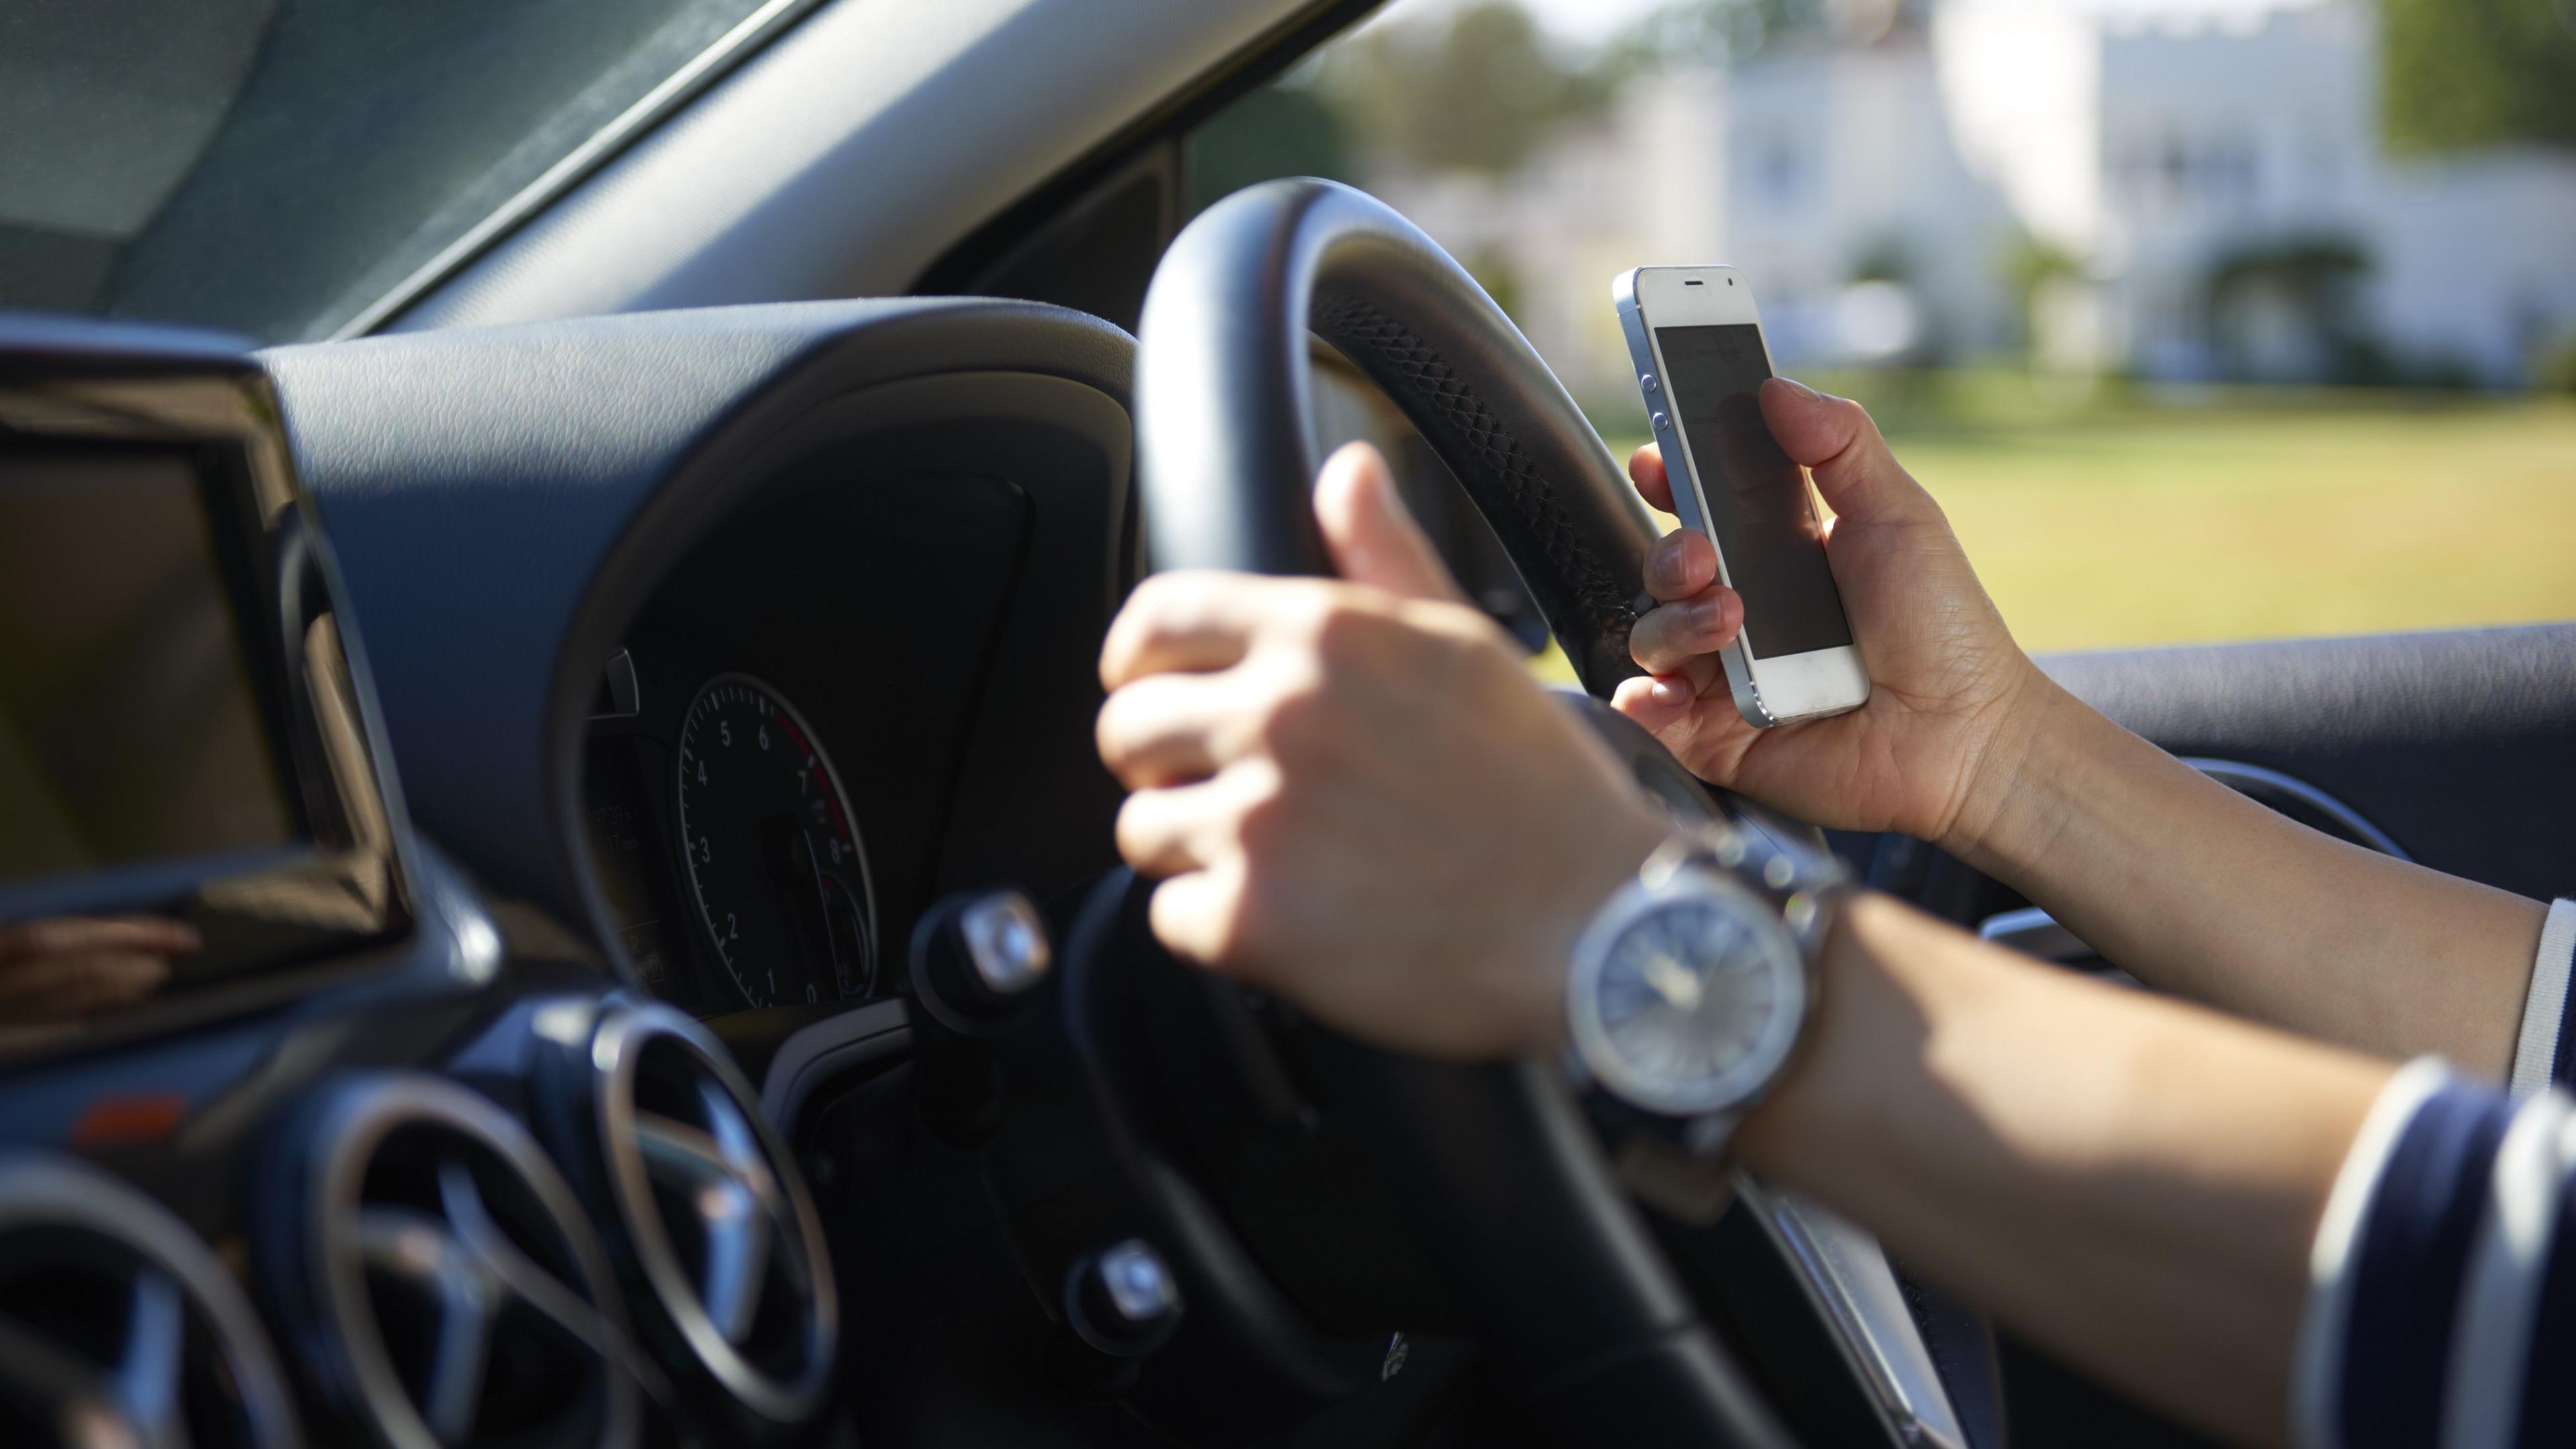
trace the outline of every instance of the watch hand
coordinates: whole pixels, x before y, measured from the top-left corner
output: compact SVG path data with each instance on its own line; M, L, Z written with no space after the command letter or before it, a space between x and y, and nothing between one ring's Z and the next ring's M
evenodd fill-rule
M1702 983L1698 977L1667 955L1657 953L1646 958L1639 970L1649 985L1672 1007L1686 1013L1695 1010L1703 995Z

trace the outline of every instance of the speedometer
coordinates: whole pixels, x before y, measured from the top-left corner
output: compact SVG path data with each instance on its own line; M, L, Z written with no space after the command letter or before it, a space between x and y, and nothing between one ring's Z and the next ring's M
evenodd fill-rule
M746 674L722 674L706 682L687 710L680 736L677 816L689 882L707 938L749 1006L809 1003L871 994L876 985L874 904L864 851L836 772L804 718L775 690Z

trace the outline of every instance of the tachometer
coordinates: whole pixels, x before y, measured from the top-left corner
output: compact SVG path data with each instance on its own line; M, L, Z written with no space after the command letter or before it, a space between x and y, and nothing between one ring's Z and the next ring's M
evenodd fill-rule
M750 1006L763 1007L868 995L876 985L874 907L865 854L836 772L804 718L776 691L748 675L726 673L708 681L691 702L679 738L678 818L689 883L712 947Z

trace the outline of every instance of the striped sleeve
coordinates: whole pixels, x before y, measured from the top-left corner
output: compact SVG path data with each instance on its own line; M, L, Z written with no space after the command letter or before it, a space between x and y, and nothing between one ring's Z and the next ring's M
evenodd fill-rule
M2571 966L2576 966L2576 900L2558 899L2549 908L2535 958L2509 1080L2512 1096L2521 1099L2552 1085L2566 1087L2576 1084L2576 1040L2571 1040L2571 1027L2576 1027L2567 1010Z
M2428 1058L2397 1073L2365 1121L2330 1196L2312 1256L2310 1292L2293 1372L2292 1439L2302 1449L2487 1449L2576 1444L2576 1230L2567 1220L2576 1210L2576 1100L2554 1088L2520 1101L2456 1077Z

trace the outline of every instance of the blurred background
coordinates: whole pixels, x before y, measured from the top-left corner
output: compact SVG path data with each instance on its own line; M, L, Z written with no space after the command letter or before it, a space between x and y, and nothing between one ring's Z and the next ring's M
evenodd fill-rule
M1867 402L1909 466L1938 494L2021 642L2036 650L2576 619L2576 0L1396 0L1374 19L1213 120L1191 142L1191 189L1201 204L1271 175L1329 175L1380 194L1468 263L1625 454L1647 431L1610 304L1610 279L1634 264L1731 262L1749 275L1781 370Z

